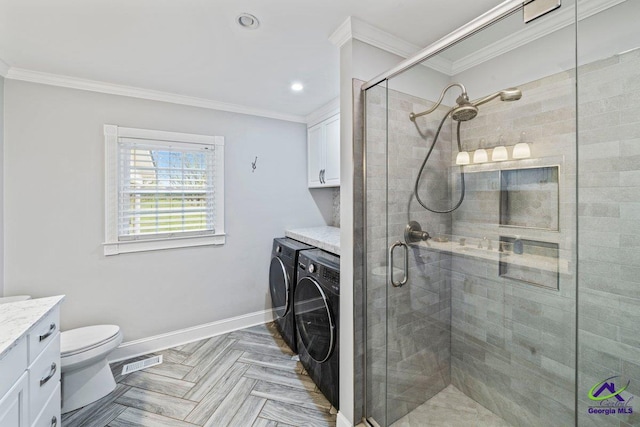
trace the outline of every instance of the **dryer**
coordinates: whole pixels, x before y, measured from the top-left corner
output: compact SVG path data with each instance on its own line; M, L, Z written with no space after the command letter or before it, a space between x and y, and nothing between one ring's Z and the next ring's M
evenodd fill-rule
M339 399L339 304L340 282L340 260L339 256L317 249L300 253L298 264L298 281L294 295L294 310L298 340L298 349L301 362L314 382L334 407L338 409Z
M284 237L274 239L272 247L272 255L269 272L269 284L272 303L272 307L274 314L275 324L283 339L292 350L297 353L297 344L293 311L293 294L297 279L297 269L296 269L298 258L300 252L306 250L314 249L313 247L289 238Z

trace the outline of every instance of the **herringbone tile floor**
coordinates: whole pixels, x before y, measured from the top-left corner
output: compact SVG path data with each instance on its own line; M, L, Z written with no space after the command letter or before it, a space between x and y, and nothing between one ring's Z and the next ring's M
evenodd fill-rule
M318 390L299 362L292 360L293 353L280 338L272 323L249 328L155 353L163 355L163 364L126 375L120 375L124 364L149 357L149 355L111 365L118 386L112 393L99 401L63 416L62 427L185 427L189 426L228 427L335 426L335 415L331 414L331 405Z

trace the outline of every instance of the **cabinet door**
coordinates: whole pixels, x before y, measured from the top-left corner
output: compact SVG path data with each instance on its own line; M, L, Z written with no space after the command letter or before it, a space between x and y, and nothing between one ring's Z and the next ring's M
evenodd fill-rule
M28 374L26 371L9 391L5 395L0 398L0 426L23 427L28 427L28 421Z
M324 163L323 152L324 128L322 124L319 124L308 129L308 187L317 187L322 186L320 175Z
M325 122L325 161L323 179L325 186L340 186L340 122L339 115L337 115Z

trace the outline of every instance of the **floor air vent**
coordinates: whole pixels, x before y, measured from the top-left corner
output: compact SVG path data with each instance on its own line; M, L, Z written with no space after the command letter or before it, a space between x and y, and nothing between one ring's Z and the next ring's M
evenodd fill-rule
M139 361L131 363L124 365L122 371L122 375L124 375L153 366L158 365L162 363L163 359L162 355L159 355Z

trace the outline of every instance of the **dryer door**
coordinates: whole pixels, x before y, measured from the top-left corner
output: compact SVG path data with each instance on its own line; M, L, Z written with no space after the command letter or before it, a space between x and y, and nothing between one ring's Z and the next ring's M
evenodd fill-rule
M273 257L270 264L269 279L272 306L276 316L280 318L285 316L290 311L290 302L289 298L290 292L290 278L285 266L281 259L278 257Z
M306 350L313 360L320 363L326 361L330 356L336 343L336 335L335 324L328 300L324 291L317 281L308 277L304 277L298 281L295 290L294 301L294 310L297 328L302 342Z

